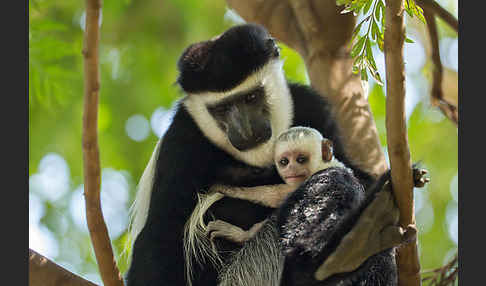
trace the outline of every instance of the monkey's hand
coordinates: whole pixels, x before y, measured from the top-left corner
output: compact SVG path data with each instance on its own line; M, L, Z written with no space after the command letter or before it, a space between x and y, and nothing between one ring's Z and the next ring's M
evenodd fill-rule
M426 183L430 182L430 179L423 176L429 172L425 169L419 169L414 167L413 170L413 174L414 186L418 188L420 188L424 187Z
M390 191L385 190L377 193L375 199L366 208L351 231L345 235L336 249L317 270L314 275L317 280L323 280L334 274L339 273L354 271L367 259L371 256L385 250L413 240L416 236L417 230L413 224L404 229L397 225L399 217L399 210Z
M265 221L260 222L255 224L247 231L240 228L227 222L220 220L216 220L209 223L207 228L207 232L210 236L210 240L212 241L216 238L223 238L241 245L247 241L255 235L257 231L261 228Z
M291 185L283 184L277 185L267 185L252 187L238 187L219 185L215 185L211 187L212 192L214 190L225 195L226 196L239 199L246 200L262 205L273 208L279 207L291 192L295 191L296 187Z

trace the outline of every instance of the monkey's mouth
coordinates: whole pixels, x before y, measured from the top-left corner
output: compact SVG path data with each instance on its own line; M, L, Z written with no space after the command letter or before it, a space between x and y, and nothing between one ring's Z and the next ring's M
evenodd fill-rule
M290 175L285 177L285 180L288 182L299 182L305 180L306 176L303 174L301 175Z

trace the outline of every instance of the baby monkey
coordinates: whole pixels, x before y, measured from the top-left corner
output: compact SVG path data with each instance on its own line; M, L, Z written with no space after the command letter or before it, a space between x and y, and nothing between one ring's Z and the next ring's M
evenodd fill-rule
M285 184L273 185L268 185L253 187L239 187L219 185L212 186L211 190L221 193L229 197L251 201L255 203L274 208L278 208L282 204L289 194L296 190L304 181L316 172L332 167L336 167L347 168L333 156L333 144L329 139L323 138L320 132L315 129L306 127L293 127L279 135L275 143L274 150L274 162L278 172ZM236 243L242 244L254 236L258 230L262 227L266 220L255 224L247 231L221 220L215 220L208 224L207 231L210 235L211 242L216 237L224 238Z

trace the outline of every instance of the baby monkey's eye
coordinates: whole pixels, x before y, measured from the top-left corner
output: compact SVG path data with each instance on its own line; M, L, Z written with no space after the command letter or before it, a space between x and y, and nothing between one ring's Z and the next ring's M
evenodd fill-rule
M290 161L286 158L282 158L279 162L280 165L282 166L286 166L289 162Z
M296 161L300 164L302 164L306 162L307 161L307 157L302 155L298 156L298 157Z

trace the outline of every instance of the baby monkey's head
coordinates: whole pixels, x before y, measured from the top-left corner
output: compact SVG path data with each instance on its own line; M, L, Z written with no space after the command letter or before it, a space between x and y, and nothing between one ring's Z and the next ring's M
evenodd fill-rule
M320 132L313 128L305 127L293 127L280 134L276 141L274 151L274 162L280 175L286 184L295 185L299 185L312 175L318 171L334 166L345 167L333 157L333 144L329 139L323 138Z

